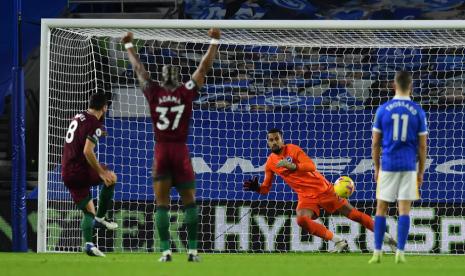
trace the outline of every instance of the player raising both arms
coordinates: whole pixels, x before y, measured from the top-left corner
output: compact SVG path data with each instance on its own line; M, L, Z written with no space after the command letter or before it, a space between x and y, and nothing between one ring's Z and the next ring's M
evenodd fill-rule
M373 256L368 263L379 263L381 259L382 241L386 226L386 219L388 203L398 201L398 210L399 214L397 228L398 244L395 259L396 263L405 263L404 250L409 233L410 221L409 214L412 201L420 198L418 190L422 183L425 168L427 151L427 126L425 113L421 107L410 99L412 88L412 77L408 72L400 71L395 75L395 97L381 106L376 111L373 129L372 146L372 156L374 163L374 175L377 182L377 205L375 221L375 248ZM418 159L418 168L416 163Z
M141 88L149 104L155 135L155 145L153 166L154 188L157 208L156 215L156 225L160 239L160 244L162 255L159 261L168 262L172 260L169 237L169 218L168 213L170 202L170 191L172 187L176 188L183 202L185 213L185 222L187 226L188 252L188 261L195 262L200 261L197 252L198 211L195 200L195 177L186 143L190 121L192 114L192 101L198 94L198 90L203 86L206 74L211 68L217 52L220 35L220 30L212 28L207 33L212 39L210 45L198 68L187 83L183 84L179 83L180 75L179 68L171 65L164 65L162 69L162 78L161 83L151 80L133 47L133 34L129 32L121 40L128 52L129 59L137 76Z
M115 184L117 179L116 175L97 160L94 150L99 138L103 135L103 126L101 122L108 108L106 95L102 93L96 93L91 96L87 111L77 114L70 123L65 139L62 160L62 176L64 184L68 189L73 200L84 215L81 221L81 228L85 243L85 252L91 256L105 256L94 244L92 240L94 227L105 228L112 230L117 229L117 224L113 222L108 221L105 217L109 204L113 197ZM97 212L90 196L90 187L104 183L100 193Z
M275 173L280 176L298 195L297 216L297 221L298 225L313 235L317 236L327 241L332 240L335 244L335 252L342 252L348 249L348 242L332 232L323 225L312 221L319 216L321 207L330 214L335 213L343 215L348 218L361 224L372 232L374 223L371 217L351 206L346 199L339 198L334 191L333 185L321 174L317 170L315 164L299 146L291 144L284 144L281 130L277 129L272 129L268 131L268 145L272 152L268 158L265 167L265 180L260 186L256 177L244 183L244 190L257 192L261 194L266 194L270 191ZM391 247L395 247L396 243L390 235L386 233L385 240Z

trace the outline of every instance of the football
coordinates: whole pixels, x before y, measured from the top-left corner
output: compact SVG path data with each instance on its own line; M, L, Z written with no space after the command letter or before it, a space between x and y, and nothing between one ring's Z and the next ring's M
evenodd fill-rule
M334 184L334 189L337 195L343 198L348 198L352 195L355 190L355 186L354 182L350 177L346 176L342 176L338 178Z

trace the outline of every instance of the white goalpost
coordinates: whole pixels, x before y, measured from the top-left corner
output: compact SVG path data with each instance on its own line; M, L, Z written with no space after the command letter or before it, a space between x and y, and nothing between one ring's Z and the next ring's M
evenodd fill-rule
M348 175L355 181L356 191L349 200L354 206L374 216L376 186L373 180L371 155L371 128L375 109L393 95L392 82L396 70L412 71L414 86L412 98L421 104L427 113L429 133L427 170L420 200L414 204L411 215L411 229L406 251L416 254L465 254L465 160L464 156L465 118L465 21L265 21L43 19L41 33L41 77L37 251L42 252L81 252L82 246L79 223L81 214L72 201L61 179L61 157L64 139L71 117L86 109L91 93L104 92L111 96L112 102L104 122L108 135L99 142L98 159L116 172L118 181L109 215L120 227L115 231L99 231L94 236L99 248L108 252L158 252L158 239L154 219L155 209L151 175L154 141L149 110L119 39L128 31L134 32L136 50L153 79L157 80L162 66L168 64L179 66L182 82L188 81L209 45L208 28L217 27L223 31L218 55L194 106L191 130L188 141L195 173L200 220L199 233L199 251L206 252L323 252L333 249L334 245L301 231L295 220L296 196L280 179L276 180L269 195L263 196L241 191L243 181L257 175L263 181L263 166L269 153L266 142L266 130L275 127L282 128L286 142L300 145L316 163L319 171L333 182L340 176ZM351 252L367 252L373 250L373 234L346 218L322 213L318 221L348 240ZM177 194L173 192L170 214L171 247L176 251L184 251L187 237L182 206ZM390 208L389 231L396 237L396 208Z

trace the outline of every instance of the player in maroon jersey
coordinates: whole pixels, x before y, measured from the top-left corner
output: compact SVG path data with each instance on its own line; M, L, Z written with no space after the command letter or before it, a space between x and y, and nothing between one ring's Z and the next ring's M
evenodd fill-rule
M85 243L85 250L88 255L93 256L105 256L94 244L92 240L94 227L104 228L112 230L117 228L117 224L106 219L105 217L109 204L113 197L114 191L114 186L117 180L115 173L107 169L106 166L98 162L94 150L99 138L104 134L103 126L101 121L108 108L106 96L102 93L96 93L91 96L87 111L77 114L72 120L66 133L62 159L62 178L65 185L68 189L75 204L83 211L84 215L81 224L81 228ZM90 194L90 187L104 183L100 192L97 213Z
M198 94L198 90L203 86L206 73L211 69L213 61L217 52L220 35L220 30L213 28L208 31L208 35L212 38L209 48L189 81L184 84L180 83L180 75L179 68L171 65L164 65L162 69L162 78L160 83L150 79L149 75L144 66L140 61L132 43L133 39L133 34L129 32L121 40L128 52L129 59L136 74L140 85L149 104L155 135L155 151L153 165L154 188L157 206L156 219L156 224L161 243L162 256L158 261L165 262L172 260L169 238L169 221L168 212L170 201L170 188L175 187L181 197L185 211L185 222L187 226L188 238L188 261L196 262L200 260L197 253L197 241L198 213L195 201L195 177L186 143L192 114L192 102Z

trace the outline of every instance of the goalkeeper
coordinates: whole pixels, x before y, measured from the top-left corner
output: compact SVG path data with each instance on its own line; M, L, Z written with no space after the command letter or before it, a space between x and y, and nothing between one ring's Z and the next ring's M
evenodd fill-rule
M374 228L374 223L371 217L350 205L346 199L341 198L335 194L332 184L321 174L317 171L314 163L303 151L299 146L291 144L284 144L281 130L277 129L269 129L267 136L267 143L272 152L268 158L265 167L265 178L263 184L259 185L257 177L244 182L244 190L257 192L261 194L267 194L270 190L272 183L275 174L279 175L298 195L297 216L297 224L311 234L319 237L327 241L333 241L335 244L335 252L342 252L348 250L348 245L347 241L332 232L323 225L312 221L319 216L321 207L330 214L335 213L343 215L348 218L361 224L372 232ZM384 241L395 251L396 242L387 232Z

